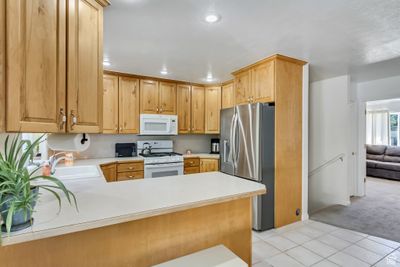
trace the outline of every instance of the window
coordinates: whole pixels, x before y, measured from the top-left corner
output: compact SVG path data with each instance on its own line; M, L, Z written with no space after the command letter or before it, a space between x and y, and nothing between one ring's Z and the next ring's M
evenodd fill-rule
M400 132L400 127L399 129L400 121L400 113L390 113L389 122L390 126L390 145L393 146L400 146L399 142Z
M34 155L35 160L46 160L48 156L47 146L47 142L46 140L47 136L45 136L41 139L43 140L39 145L36 151L34 151ZM21 136L21 140L25 140L30 142L34 142L35 140L43 135L42 133L22 133Z

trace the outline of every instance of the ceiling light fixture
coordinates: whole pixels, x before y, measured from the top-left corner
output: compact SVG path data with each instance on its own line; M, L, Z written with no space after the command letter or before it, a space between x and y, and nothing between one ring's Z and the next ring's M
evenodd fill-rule
M205 21L208 23L212 24L217 22L221 20L221 16L215 13L209 13L211 14L207 14L205 17Z
M210 72L207 76L206 80L207 82L211 82L214 81L213 77L211 73Z
M167 75L168 73L169 72L165 69L164 69L159 72L163 75Z
M110 66L111 64L111 63L107 61L103 61L103 66Z

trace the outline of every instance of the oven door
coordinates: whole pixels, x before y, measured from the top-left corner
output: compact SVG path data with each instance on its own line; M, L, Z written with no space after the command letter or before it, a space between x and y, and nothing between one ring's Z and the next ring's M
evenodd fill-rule
M179 175L183 175L183 170L184 166L183 162L178 162L180 163L171 163L155 164L151 164L145 165L144 172L144 178L155 178L169 176Z

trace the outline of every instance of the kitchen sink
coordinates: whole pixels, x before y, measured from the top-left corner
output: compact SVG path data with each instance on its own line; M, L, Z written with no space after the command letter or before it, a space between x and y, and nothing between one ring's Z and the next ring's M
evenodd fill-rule
M92 165L88 165L84 166L80 166L62 167L56 167L55 172L53 176L63 181L67 180L80 179L95 178L101 176L97 167L98 166Z

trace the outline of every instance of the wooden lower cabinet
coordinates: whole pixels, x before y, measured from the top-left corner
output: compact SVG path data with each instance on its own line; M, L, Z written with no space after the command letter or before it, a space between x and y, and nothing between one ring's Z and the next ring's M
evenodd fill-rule
M144 178L144 161L135 161L133 162L127 162L119 163L117 162L104 164L100 165L104 176L108 182L122 181L127 180L140 179Z
M184 161L184 174L188 174L199 173L200 171L200 158L185 158Z
M117 181L131 180L136 179L143 179L144 177L144 171L137 171L135 172L118 172L117 175Z
M219 159L211 158L206 158L192 157L190 158L185 158L184 161L184 174L200 173L205 172L210 172L219 171Z
M200 172L211 172L218 171L219 169L219 160L217 159L200 159Z
M117 267L126 266L145 267L152 266L211 247L222 244L251 266L252 233L251 228L251 197L220 202L220 203L182 210L121 223L62 235L8 246L0 246L0 252L1 266L15 267L19 266L62 267L70 266L89 267Z
M117 164L115 163L110 163L108 164L104 164L100 165L102 171L104 176L105 177L107 182L114 182L116 181L117 171Z

